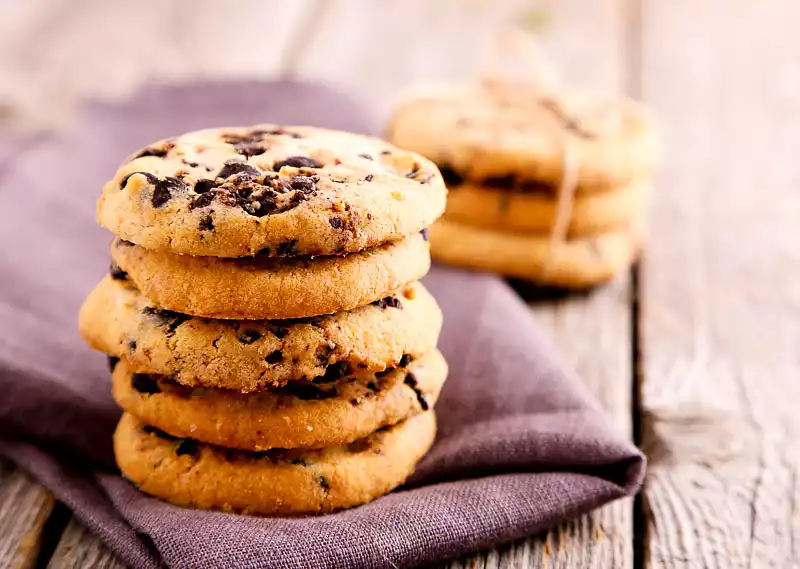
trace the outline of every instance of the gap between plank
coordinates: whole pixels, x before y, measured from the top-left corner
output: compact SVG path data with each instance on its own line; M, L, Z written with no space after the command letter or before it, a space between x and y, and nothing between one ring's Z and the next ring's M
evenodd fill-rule
M43 528L41 536L41 544L33 567L36 569L45 569L48 565L65 530L72 516L71 512L67 506L57 500Z

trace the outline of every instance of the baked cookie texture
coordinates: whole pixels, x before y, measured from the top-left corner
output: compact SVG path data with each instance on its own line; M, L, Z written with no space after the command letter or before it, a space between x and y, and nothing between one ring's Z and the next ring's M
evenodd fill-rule
M104 187L98 206L98 220L118 237L154 251L216 257L330 255L354 252L402 239L429 226L444 211L446 188L435 165L417 153L401 150L373 137L311 127L287 127L265 124L247 128L225 128L196 131L155 143L131 155Z
M432 257L437 261L529 280L544 285L569 288L587 288L604 282L628 269L640 251L653 176L661 159L658 127L649 109L630 99L605 97L586 91L533 85L497 78L470 85L453 85L419 91L405 96L398 104L386 130L392 143L424 154L438 164L450 192L444 217L431 228Z
M442 314L435 300L420 282L409 283L391 295L352 310L303 319L268 321L227 321L195 317L163 309L152 303L117 273L117 278L108 275L86 299L79 316L79 329L86 342L93 348L129 362L133 370L168 376L173 381L187 386L228 389L243 392L251 392L300 380L336 378L344 372L381 372L399 365L402 361L415 360L434 349L442 326Z
M405 285L424 276L430 268L429 246L424 235L418 232L396 242L341 256L278 259L262 256L240 259L180 255L150 250L119 239L114 241L111 248L111 257L118 268L142 294L160 307L186 314L221 319L276 319L299 318L349 310L390 296Z
M655 120L648 108L632 100L605 97L587 91L565 90L545 95L519 85L478 85L439 86L413 93L399 101L388 126L388 138L396 145L419 152L434 161L443 169L461 178L480 183L510 182L524 188L526 182L532 187L548 184L556 187L564 175L564 146L568 144L576 155L578 167L578 193L618 187L652 175L658 163L660 145Z
M362 504L389 492L404 482L433 442L436 429L435 416L431 410L387 429L383 429L355 442L316 450L275 450L256 453L229 449L201 443L193 439L178 439L139 422L130 414L124 414L114 435L114 449L121 472L142 491L182 506L261 515L302 515L326 513Z
M444 211L447 186L432 161L371 137L310 127L259 126L202 130L160 141L132 154L105 186L97 208L99 222L114 233L109 273L86 298L78 318L79 331L88 345L108 355L113 397L124 412L114 436L114 452L122 475L146 493L183 506L262 515L322 514L361 505L402 485L435 440L436 421L433 409L447 376L448 365L436 346L442 326L442 310L420 281L432 264L427 229Z
M535 283L571 289L581 289L611 280L616 275L628 268L638 255L644 240L643 228L633 227L588 237L553 242L546 236L528 235L494 231L456 223L446 220L440 220L431 228L430 235L435 258L445 263L466 268L493 272L530 281Z
M189 437L203 442L231 448L259 451L275 448L317 448L353 442L387 426L394 425L433 407L447 375L447 365L442 355L435 349L418 359L403 362L403 366L377 373L360 373L330 382L293 382L283 387L249 394L229 390L189 388L176 383L166 376L138 373L123 359L117 364L113 373L113 395L120 407L143 422L175 437Z

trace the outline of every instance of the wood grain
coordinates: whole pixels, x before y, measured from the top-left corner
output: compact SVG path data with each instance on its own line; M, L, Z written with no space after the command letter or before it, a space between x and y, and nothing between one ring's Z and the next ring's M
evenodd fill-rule
M800 164L796 156L800 143L800 64L799 3L774 0L755 3L720 0L644 0L642 15L642 95L662 116L668 149L667 165L655 199L653 230L643 274L643 367L644 441L652 462L644 496L647 509L647 566L662 568L705 567L796 567L800 562L800 506L798 484L800 416L796 411L800 393L800 245L797 238L800 219Z
M73 518L68 524L56 549L48 565L48 569L121 569L125 567L103 543L93 535L78 521Z
M17 469L5 460L0 459L0 567L11 569L25 569L35 567L37 560L45 545L45 530L48 519L53 512L56 503L51 494L22 471Z

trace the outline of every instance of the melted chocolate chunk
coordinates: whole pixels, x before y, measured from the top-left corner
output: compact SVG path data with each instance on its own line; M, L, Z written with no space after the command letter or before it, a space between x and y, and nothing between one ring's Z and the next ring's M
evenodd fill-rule
M200 220L199 227L200 231L215 231L215 226L211 215L207 215Z
M452 186L456 186L460 185L464 183L464 178L459 174L451 167L446 165L439 166L439 168L445 184L448 188Z
M270 364L275 364L280 363L283 359L283 355L281 350L275 350L268 355L265 359L266 362Z
M179 445L176 450L176 455L179 456L188 455L197 460L200 456L200 446L197 440L190 439L183 439Z
M402 305L399 299L393 296L389 296L370 303L382 309L386 309L388 307L402 309Z
M124 188L131 177L136 174L140 174L144 176L150 184L154 184L154 185L158 183L158 178L154 175L150 173L146 172L134 172L125 176L120 182L120 189Z
M343 224L343 221L341 217L331 217L329 220L330 225L334 228L337 229L341 229Z
M151 374L146 374L134 373L131 377L131 385L133 389L142 394L156 394L161 393L161 389L156 379Z
M316 187L315 178L307 176L297 176L288 182L288 186L290 189L305 193L311 193L315 191Z
M378 385L375 382L371 381L369 382L368 382L366 386L370 391L374 392L378 392L380 389Z
M350 404L355 407L359 406L361 404L361 400L358 398L354 398L350 400Z
M413 360L412 356L408 354L404 354L399 361L398 366L402 368L404 368L408 366Z
M214 180L206 179L199 179L195 184L194 188L195 193L202 194L207 192L212 189L216 187L216 183Z
M137 346L137 342L134 340L129 340L128 343L128 347L131 352L133 352L136 350Z
M260 339L262 335L259 331L255 330L245 330L241 332L238 338L241 343L247 345L251 344Z
M159 324L166 327L166 335L170 336L174 334L177 328L187 321L188 321L190 317L184 314L168 310L148 306L143 309L142 313L153 317L158 320Z
M298 254L299 252L296 247L298 240L292 239L293 240L286 241L279 244L277 250L277 256L293 256Z
M365 177L365 181L367 182L371 182L372 181L374 177L373 174L369 174Z
M116 367L120 360L120 358L112 356L108 356L108 363L109 371L113 373Z
M324 375L315 379L314 381L320 383L329 383L340 379L352 373L349 363L345 362L337 362L326 367L326 370Z
M423 411L427 411L429 408L429 404L424 393L419 389L417 380L413 373L408 373L404 381L405 384L411 388L412 388L416 395L418 402L420 406Z
M226 179L235 175L254 178L258 177L262 174L258 169L248 164L236 161L227 161L216 177Z
M311 158L302 156L292 156L275 163L272 168L274 171L278 171L285 166L297 168L319 168L323 166Z
M143 149L132 158L131 161L140 158L144 157L151 156L162 158L166 157L168 153L175 145L173 142L165 142L162 146L158 147L147 147Z
M119 267L116 263L112 261L110 265L109 272L112 279L117 280L123 281L127 280L128 274Z
M174 177L167 177L163 180L159 180L155 185L155 186L151 201L153 206L157 208L161 207L171 199L175 193L178 193L186 190L186 184L181 180Z

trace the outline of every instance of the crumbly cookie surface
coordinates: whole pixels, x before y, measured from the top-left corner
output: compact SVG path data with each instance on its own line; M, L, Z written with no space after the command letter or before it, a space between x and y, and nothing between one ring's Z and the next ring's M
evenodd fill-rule
M341 256L278 259L264 256L236 259L182 255L149 250L117 238L111 246L111 257L117 268L146 297L159 307L185 314L222 319L275 319L298 318L332 313L365 305L390 296L405 285L424 276L430 268L430 255L426 235L415 233L400 241Z
M437 428L433 411L427 411L388 429L384 429L353 443L316 450L273 450L258 453L228 449L200 443L193 439L178 439L141 423L128 413L124 414L114 435L114 449L118 465L124 476L144 492L182 506L261 515L297 515L320 514L360 505L387 493L404 482L433 442Z
M643 242L643 229L637 225L592 236L551 243L547 236L529 235L496 231L490 229L474 227L442 219L430 229L433 258L447 264L519 278L540 284L571 289L587 288L607 281L629 268L638 255Z
M104 188L98 204L98 218L101 224L123 239L152 250L216 257L329 255L353 252L401 239L430 225L444 210L446 190L436 165L416 153L405 151L372 137L311 127L285 127L265 124L247 128L226 128L202 130L157 142L130 156Z
M540 193L508 191L486 187L467 182L451 189L444 218L453 222L491 229L524 233L549 234L553 229L558 213L558 197ZM575 196L570 209L567 235L571 237L588 236L613 230L644 217L652 187L650 182L634 182L625 186L600 193L580 194Z
M404 366L378 373L360 373L335 380L293 382L283 387L247 394L221 389L190 388L176 383L165 376L137 373L124 359L118 362L113 373L113 393L118 405L141 421L173 436L186 437L229 448L258 451L274 448L317 448L353 442L387 426L393 425L433 407L447 374L447 366L441 354L434 350L416 360L402 362Z
M303 379L311 380L342 372L380 372L398 365L402 360L416 359L436 346L442 323L441 310L421 283L415 282L369 305L329 315L294 320L248 321L218 320L194 317L162 309L150 302L126 282L107 276L86 299L79 317L79 331L89 345L114 357L126 359L136 371L165 375L186 386L220 388L248 392Z
M464 179L487 185L537 191L546 186L555 187L563 177L565 147L569 146L578 170L578 192L600 190L628 183L632 180L649 177L656 166L659 150L655 122L650 112L638 103L626 99L603 97L589 92L565 91L545 96L524 86L506 85L466 85L434 88L408 95L398 103L388 128L388 139L399 146L419 152L439 164L449 188Z

